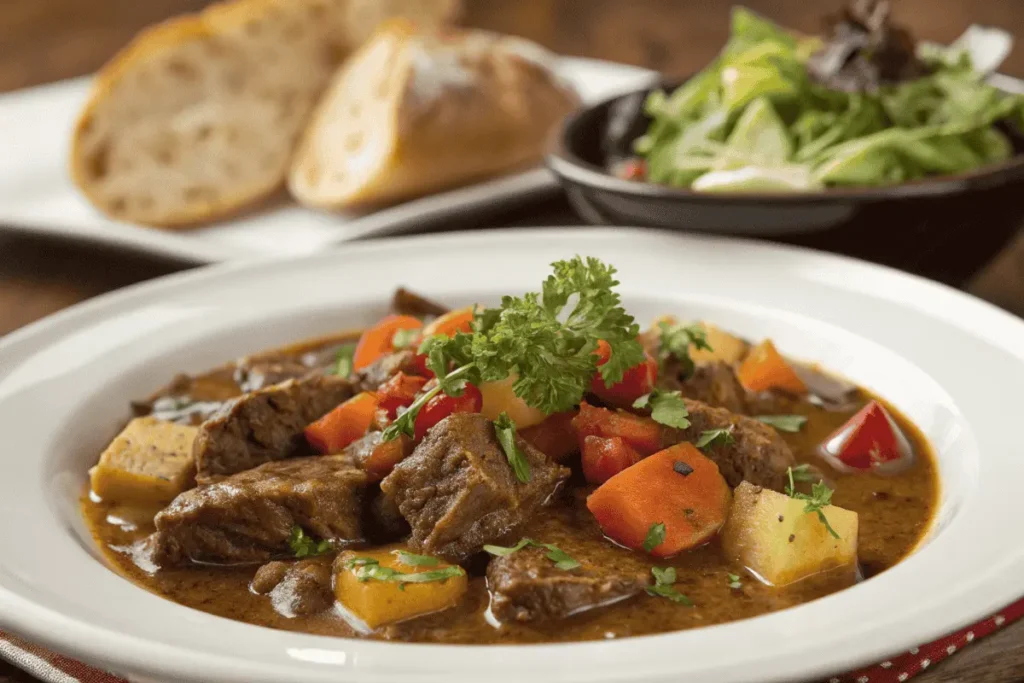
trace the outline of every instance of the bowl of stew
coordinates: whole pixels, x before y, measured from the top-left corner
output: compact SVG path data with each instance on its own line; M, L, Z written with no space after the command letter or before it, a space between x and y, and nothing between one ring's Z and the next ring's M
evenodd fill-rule
M568 116L546 160L561 181L571 204L586 221L600 224L641 225L699 232L757 237L837 252L905 269L957 287L989 261L1018 231L1021 215L1015 197L1024 182L1024 131L1021 127L1021 82L992 72L1010 47L1010 36L993 29L972 27L950 47L915 42L906 29L887 23L887 2L865 17L864 2L838 17L830 34L820 38L793 34L740 7L733 12L732 36L717 59L696 75L614 97ZM979 205L985 208L985 231L971 230Z
M1009 416L1017 408L978 387L975 372L1024 378L1022 323L962 294L872 265L788 248L639 231L547 230L395 240L294 261L203 269L109 295L17 333L0 345L0 423L9 445L0 480L0 626L126 676L195 681L478 679L571 681L800 679L835 674L939 635L1019 597L1024 554L1000 530L1022 520L1009 493L1021 473ZM948 341L921 348L921 334Z

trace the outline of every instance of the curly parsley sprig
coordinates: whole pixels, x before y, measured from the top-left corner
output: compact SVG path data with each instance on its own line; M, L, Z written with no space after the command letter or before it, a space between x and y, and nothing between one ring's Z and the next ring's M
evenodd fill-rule
M513 392L529 405L549 414L568 410L581 402L596 370L608 387L622 380L627 369L644 361L644 351L637 338L640 327L621 305L614 268L593 257L554 262L540 292L503 297L500 307L476 311L469 334L459 333L450 338L438 335L423 340L418 352L427 356L427 367L436 374L438 385L421 396L383 432L384 441L396 438L403 433L413 435L416 413L434 396L442 392L452 396L460 395L468 381L476 385L514 377ZM611 352L607 361L598 368L596 352L600 339L608 343Z

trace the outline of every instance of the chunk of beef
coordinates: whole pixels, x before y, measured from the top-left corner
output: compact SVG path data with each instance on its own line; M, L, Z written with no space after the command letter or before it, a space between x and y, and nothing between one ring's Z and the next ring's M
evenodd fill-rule
M371 365L356 371L354 378L357 391L375 391L397 373L416 374L415 368L413 363L414 355L412 351L406 350L383 356Z
M229 475L296 454L304 443L303 432L305 427L354 395L351 383L339 377L316 375L297 380L291 380L240 396L226 404L215 414L201 425L194 447L198 482L207 483L219 475Z
M679 388L683 396L715 407L724 408L735 413L748 414L747 391L740 383L732 366L722 361L710 361L696 366L691 376L679 383Z
M398 288L392 298L391 309L396 313L421 317L439 316L448 312L448 308L404 288Z
M652 581L649 565L641 561L635 554L600 540L600 535L582 534L564 526L559 518L548 518L531 525L524 533L536 541L555 545L580 563L580 567L568 571L557 568L554 562L546 557L548 550L530 546L506 556L493 558L487 569L487 583L491 596L490 611L498 621L505 623L559 619L622 601L642 592Z
M260 567L250 585L251 590L257 594L269 596L275 610L284 616L290 618L320 613L330 608L334 602L331 562L320 558L292 562L275 561Z
M308 366L296 358L281 354L277 357L268 355L240 359L236 365L233 378L242 393L252 392L293 379L300 379L321 372Z
M378 489L371 499L367 509L368 518L365 525L368 538L375 544L384 544L397 541L409 534L410 528L393 498L389 495Z
M456 413L437 424L410 456L401 462L381 484L382 490L393 498L412 530L410 543L415 549L458 562L481 550L483 545L504 539L514 533L546 503L570 474L569 470L551 461L542 453L517 436L516 443L530 464L531 478L526 484L517 480L496 437L492 422L479 414Z
M273 462L233 475L213 484L184 492L154 519L157 532L150 538L151 560L159 566L172 566L190 562L235 564L263 562L290 554L289 539L294 527L300 527L315 538L335 540L341 544L361 541L363 537L360 520L363 489L367 482L365 473L353 466L345 456L312 456Z
M689 415L690 427L680 432L683 441L697 441L705 430L731 429L733 443L708 448L703 452L715 462L729 485L735 487L743 480L775 490L782 490L785 484L787 468L795 465L793 455L786 443L773 428L753 418L733 413L723 408L716 408L695 400L684 399Z

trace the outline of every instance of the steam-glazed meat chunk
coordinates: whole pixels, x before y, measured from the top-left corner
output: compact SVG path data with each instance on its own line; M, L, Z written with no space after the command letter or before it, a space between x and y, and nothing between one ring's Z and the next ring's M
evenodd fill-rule
M252 592L262 595L268 595L276 611L289 618L299 616L314 614L327 610L334 604L334 595L332 589L332 564L330 559L318 558L293 562L273 561L261 567L257 572L250 585Z
M437 424L409 457L402 461L381 484L382 490L394 500L412 529L410 544L415 549L440 556L451 562L459 562L482 549L483 545L504 539L514 533L546 503L570 474L569 470L551 461L542 453L517 436L516 443L530 464L530 480L525 483L518 481L496 437L493 422L478 414L456 413Z
M265 562L274 558L290 554L289 539L296 526L315 538L335 540L343 544L363 540L360 520L363 490L367 481L365 473L353 466L345 456L311 456L273 462L182 493L154 519L157 530L149 540L151 560L159 566L178 565L189 561L228 564Z
M414 354L407 350L385 355L370 365L356 372L354 378L357 391L375 391L397 373L415 374Z
M721 361L713 361L697 365L691 376L680 383L679 388L684 397L700 401L714 407L723 408L735 413L748 414L747 392L740 383L732 366Z
M214 480L217 476L230 475L294 455L302 448L304 428L352 396L354 389L348 380L328 375L314 375L297 380L290 380L239 396L225 405L201 425L193 450L197 467L197 480L203 483Z

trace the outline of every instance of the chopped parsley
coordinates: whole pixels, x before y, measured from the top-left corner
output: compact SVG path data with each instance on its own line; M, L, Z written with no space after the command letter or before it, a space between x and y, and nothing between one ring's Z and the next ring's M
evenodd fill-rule
M439 392L459 396L468 381L476 385L514 377L513 392L530 406L549 414L568 410L579 404L597 371L607 386L621 381L628 369L644 361L644 351L638 339L639 326L623 307L616 291L615 269L597 259L577 257L552 264L552 273L544 282L539 292L503 297L500 307L475 311L471 334L458 332L451 338L437 334L424 340L418 351L427 356L427 366L437 377L438 386L422 395L383 432L384 441L396 438L402 433L413 435L417 411ZM610 358L598 368L596 351L600 340L610 345Z
M365 557L356 557L346 562L346 567L351 570L360 582L376 581L397 583L401 585L413 583L425 583L441 581L464 575L465 571L460 566L451 566L440 569L422 572L408 573L401 572L391 568L382 566L377 560Z
M791 478L787 492L787 495L793 495L789 492L793 489L793 482L803 482L820 480L811 472L809 464L804 463L788 469L787 475Z
M642 546L646 552L651 553L654 549L665 541L666 533L666 527L664 523L659 522L652 524L649 528Z
M707 342L705 329L699 324L686 325L677 323L673 324L662 320L658 325L660 331L659 338L658 361L659 369L663 371L665 364L669 359L674 358L679 362L681 374L684 379L692 375L695 366L690 354L690 349L712 351L712 347Z
M801 474L805 477L810 477L807 465L802 465L795 468L788 468L787 475L789 480L785 490L786 494L792 498L806 502L804 513L816 513L820 522L824 525L829 533L836 539L840 539L839 535L831 526L822 508L831 505L831 499L834 491L820 480L812 484L811 495L795 491L796 470L803 468ZM799 479L808 482L809 478Z
M440 563L437 558L430 556L416 554L400 550L393 551L400 563L410 566L420 566L431 567L436 566Z
M548 551L544 556L555 563L555 567L561 570L568 571L580 567L580 563L563 550L552 544L541 543L528 538L524 538L512 547L505 547L493 545L484 545L483 550L492 555L503 557L510 555L528 546L540 548Z
M677 591L674 586L677 577L675 568L671 567L664 568L652 567L651 571L655 581L655 585L646 588L647 595L658 597L663 597L677 603L689 606L693 606L692 601L685 595Z
M333 543L329 540L323 540L317 541L306 533L300 526L293 526L290 535L288 542L293 555L297 558L313 557L329 553L334 549Z
M496 436L516 477L520 482L525 483L530 481L531 476L529 463L525 455L515 442L516 426L506 412L502 412L494 422Z
M702 449L728 446L735 442L733 434L733 426L731 425L727 428L708 430L703 431L695 444L697 448Z
M336 351L334 366L326 371L329 374L334 374L343 377L347 377L351 375L353 370L353 359L356 347L356 342L349 342L341 345Z
M417 340L422 332L419 328L414 328L410 329L400 329L396 330L392 338L392 345L394 349L399 350L405 349L411 347Z
M728 585L730 589L737 590L743 587L739 575L729 573L727 576L729 583Z
M806 416L794 414L785 414L783 415L764 415L756 416L755 419L769 425L782 432L794 433L799 432L808 419Z
M662 424L680 429L689 428L688 411L679 391L662 391L657 389L640 397L633 403L633 407L639 409L651 408L651 418Z

